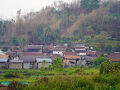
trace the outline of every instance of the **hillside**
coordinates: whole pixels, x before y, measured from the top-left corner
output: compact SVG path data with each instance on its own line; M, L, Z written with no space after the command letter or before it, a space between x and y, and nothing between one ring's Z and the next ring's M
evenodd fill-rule
M70 44L72 42L77 42L91 45L92 46L97 50L105 51L109 52L114 51L120 51L120 1L112 2L112 1L100 3L98 0L94 0L89 3L89 2L83 2L88 0L76 0L76 1L69 4L68 3L60 2L54 4L54 6L43 8L41 11L37 12L31 12L25 15L21 15L20 10L17 14L17 18L16 21L12 20L8 21L0 21L0 42L1 46L6 45L4 46L13 45L17 45L24 46L27 44L33 44L43 42L56 42L60 43L65 42Z

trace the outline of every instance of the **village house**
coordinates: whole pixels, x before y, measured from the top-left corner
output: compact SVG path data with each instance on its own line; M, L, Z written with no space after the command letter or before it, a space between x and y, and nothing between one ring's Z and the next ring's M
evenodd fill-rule
M98 57L96 56L84 56L84 60L86 61L86 65L90 65L88 66L93 65L94 60Z
M47 68L52 64L52 58L50 57L44 56L43 56L36 58L36 60L38 65L38 69L41 69L42 67Z
M22 59L23 61L23 68L26 69L37 69L37 67L36 58L39 56L34 56L30 55L32 56L24 56L19 59Z
M53 46L55 44L51 42L37 42L35 43L34 44L34 45L38 45L45 46Z
M0 55L6 55L6 52L3 52L0 48Z
M63 66L66 67L71 67L80 66L84 66L86 64L85 60L81 60L83 59L79 56L64 56L63 62Z
M42 53L40 52L23 52L19 55L19 59L22 60L23 60L23 68L26 69L37 69L37 67L36 58L42 56Z
M41 52L42 54L42 51L43 45L30 45L26 46L24 51L31 52Z
M109 59L110 62L115 62L113 63L118 62L120 62L120 53L114 53L112 54L104 56Z
M73 43L72 46L72 50L73 52L77 52L79 56L86 56L86 51L89 50L89 46L88 46L81 44L77 43Z
M56 55L64 56L63 55L63 54L66 50L66 47L62 47L58 46L60 47L55 47L51 50L53 50L53 54Z
M24 56L41 56L43 54L40 52L22 52L21 55Z
M86 55L89 56L97 56L97 52L96 51L88 50L87 52L86 50Z
M82 47L88 50L91 48L87 45L82 44L78 43L72 43L72 48L81 47Z
M9 63L9 68L12 69L22 69L23 67L23 60L10 60Z
M63 56L77 56L79 54L76 52L65 52L64 51Z
M8 68L8 55L0 55L0 68L4 69L2 68Z
M86 56L86 48L84 47L76 47L75 46L74 51L78 53L79 56Z
M83 57L86 61L86 65L93 65L94 60L98 57L100 53L95 51L89 50L87 51L86 52L86 56L83 56Z

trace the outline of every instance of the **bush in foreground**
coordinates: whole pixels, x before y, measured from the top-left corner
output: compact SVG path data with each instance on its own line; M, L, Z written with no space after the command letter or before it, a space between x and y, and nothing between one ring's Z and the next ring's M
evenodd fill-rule
M23 76L21 74L15 73L5 73L4 76L4 78L22 78Z
M17 81L13 81L8 85L7 90L22 90L25 86L25 85Z
M29 85L22 90L118 90L117 84L118 86L120 83L120 82L117 81L117 83L113 82L117 79L116 78L108 77L110 78L102 77L104 78L100 77L95 77L95 79L91 77L79 77L71 76L73 77L66 76L68 77L64 76L66 77L59 77L45 78L41 78L37 80L37 81Z

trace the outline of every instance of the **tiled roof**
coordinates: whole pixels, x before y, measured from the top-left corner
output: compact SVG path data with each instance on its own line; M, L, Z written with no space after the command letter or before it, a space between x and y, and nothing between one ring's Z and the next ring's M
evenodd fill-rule
M86 45L78 43L72 43L73 46L78 47L85 47Z
M22 60L24 61L22 62L29 62L27 63L32 62L36 62L36 59L39 58L51 58L48 56L34 56L30 55L32 56L23 56L19 58Z
M64 56L65 59L81 59L81 57L79 56Z
M96 51L86 51L86 54L89 55L96 55Z
M64 48L54 48L51 50L56 51L66 51L66 49Z
M86 49L86 47L74 47L72 48L79 49Z
M8 58L9 55L0 55L0 58Z
M33 56L41 56L43 54L39 52L23 52L23 55L26 56L32 55Z
M75 52L64 52L64 56L77 56L77 53Z
M41 49L42 47L42 45L28 45L27 48L30 49Z
M53 58L64 58L62 56L54 54L52 54L51 57L51 58L55 59Z
M96 56L92 57L94 56L85 56L85 58L84 56L85 60L90 62L94 61L97 57Z
M24 61L22 62L35 62L37 57L39 56L23 56L19 58L22 60Z
M120 53L115 53L117 54L106 55L106 56L110 61L115 62L120 61Z
M7 55L13 55L17 54L17 52L6 52Z
M22 63L24 61L22 60L11 60L8 62L15 63Z

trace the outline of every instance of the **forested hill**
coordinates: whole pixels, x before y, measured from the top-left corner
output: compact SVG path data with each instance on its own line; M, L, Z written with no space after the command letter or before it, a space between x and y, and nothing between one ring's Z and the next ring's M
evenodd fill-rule
M95 47L96 50L101 50L109 51L113 50L116 51L120 51L120 1L115 1L99 2L99 0L73 0L74 2L68 4L61 1L59 2L54 3L54 5L50 7L43 8L41 11L37 12L31 12L25 15L21 15L21 11L17 11L17 17L15 21L14 20L4 21L0 21L0 42L1 46L4 45L18 45L23 46L29 43L30 44L34 44L40 42L57 42L59 43L66 42L70 44L72 42L76 42L88 44Z

